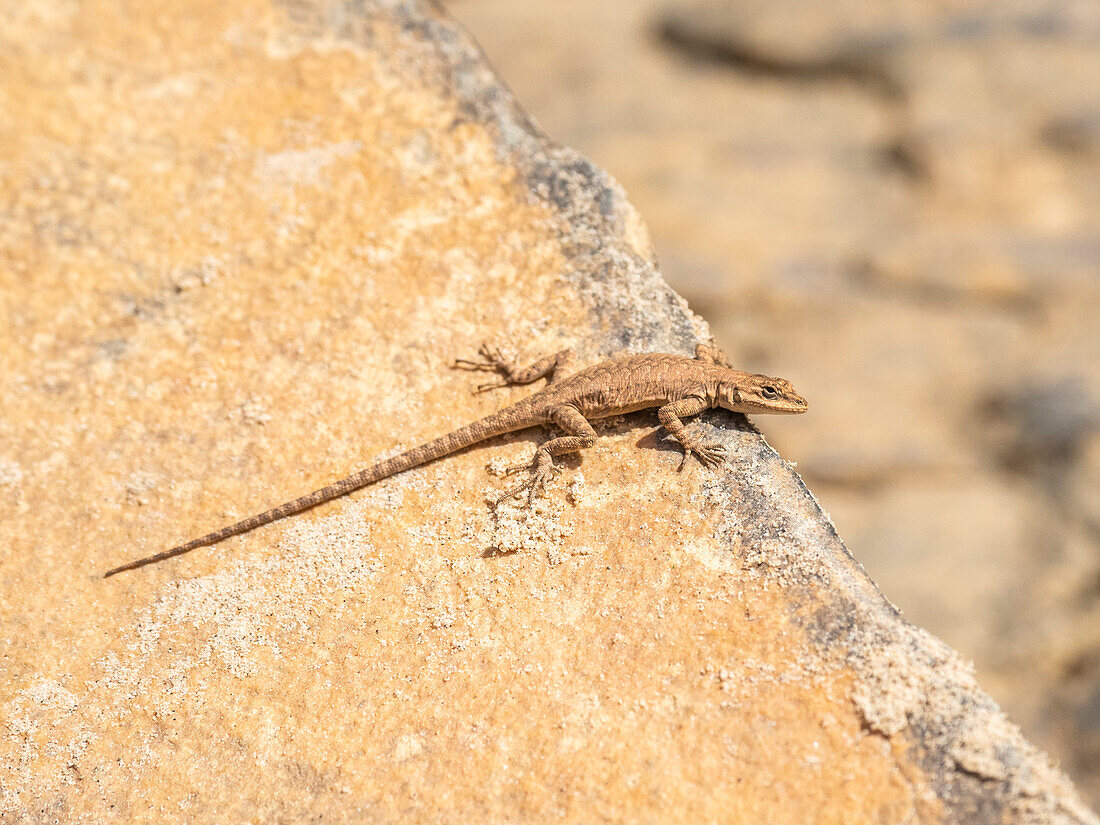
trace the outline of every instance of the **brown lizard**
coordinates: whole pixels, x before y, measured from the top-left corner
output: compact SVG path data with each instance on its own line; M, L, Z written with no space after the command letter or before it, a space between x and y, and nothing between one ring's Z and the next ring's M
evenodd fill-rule
M441 458L495 437L536 426L554 424L566 433L539 445L531 463L508 471L529 470L529 478L506 491L496 503L527 490L529 503L542 492L555 471L553 457L592 447L597 435L589 421L655 407L660 423L684 449L680 470L692 453L706 466L714 467L726 456L723 445L699 440L686 429L681 419L715 407L742 413L796 414L807 411L807 403L786 380L735 370L717 346L699 344L694 358L658 353L628 355L603 362L569 375L575 354L567 349L522 368L502 357L498 349L484 345L479 349L484 361L456 360L455 368L498 372L504 380L479 386L477 392L548 378L547 387L497 412L313 492L173 548L111 569L105 577L160 561L238 535L317 506L394 475Z

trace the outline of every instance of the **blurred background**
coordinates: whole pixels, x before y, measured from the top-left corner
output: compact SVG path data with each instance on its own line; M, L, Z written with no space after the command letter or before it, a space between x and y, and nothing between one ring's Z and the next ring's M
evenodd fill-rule
M709 323L737 366L788 378L811 400L807 417L758 420L769 441L800 470L857 559L909 620L933 632L975 662L980 680L1031 738L1062 763L1095 807L1100 807L1100 2L1093 0L863 0L820 2L805 0L449 0L447 8L472 31L505 81L546 134L584 153L619 179L650 227L665 277Z

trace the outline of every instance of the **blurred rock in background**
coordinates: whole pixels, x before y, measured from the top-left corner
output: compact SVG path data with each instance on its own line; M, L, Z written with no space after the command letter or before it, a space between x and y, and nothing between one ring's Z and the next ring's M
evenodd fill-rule
M665 0L452 0L447 6L479 38L491 61L544 129L617 175L651 227L666 277L712 325L736 364L790 378L811 400L811 414L796 420L760 422L772 441L803 473L855 555L906 616L976 660L979 677L1031 738L1057 756L1095 805L1100 805L1100 97L1100 4L1090 0L811 3L799 0L688 3Z

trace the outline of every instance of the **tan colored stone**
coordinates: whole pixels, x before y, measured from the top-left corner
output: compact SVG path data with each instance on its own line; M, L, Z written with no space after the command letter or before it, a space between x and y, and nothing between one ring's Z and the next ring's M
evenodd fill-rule
M1094 629L1100 596L1091 568L1071 560L1100 558L1092 500L1078 492L1089 463L1086 432L1063 462L1021 462L1005 445L1034 455L1035 434L1001 441L989 402L1053 384L1072 387L1084 407L1095 411L1100 394L1100 187L1100 117L1093 79L1100 74L1100 4L1057 0L822 2L800 0L602 0L598 3L547 3L542 0L458 0L450 4L539 123L616 174L649 222L666 278L701 313L738 364L788 376L812 401L810 416L767 422L768 437L805 475L852 550L915 624L948 632L953 643L997 639L997 645L959 648L976 661L980 680L1038 742L1075 778L1095 808L1100 804L1100 665ZM983 525L1000 518L986 481L1032 503L1003 555L1023 563L1022 587L996 611L989 611L984 580L967 574L971 552L986 559L991 542L953 514L969 512ZM926 552L944 566L913 579L907 553L916 524L943 537L944 545ZM934 602L918 591L938 576L955 625L946 631ZM941 515L926 488L935 483L959 496ZM893 518L900 500L922 507ZM978 484L959 478L978 471Z
M320 510L124 578L101 579L104 569L321 484L378 456L442 432L515 396L471 396L467 376L446 368L486 336L509 336L530 355L572 343L586 360L619 349L685 350L708 329L658 277L644 226L617 186L598 168L536 134L463 33L435 7L408 4L194 3L8 4L0 58L0 175L0 390L5 404L0 426L0 811L15 821L640 821L813 822L1094 821L1065 778L1007 722L955 653L901 621L850 557L794 472L739 418L715 416L703 424L736 449L722 473L674 472L680 457L651 434L651 416L607 422L602 438L527 517L507 508L495 519L483 499L501 483L484 472L486 460L526 456L535 434L490 445L388 481Z

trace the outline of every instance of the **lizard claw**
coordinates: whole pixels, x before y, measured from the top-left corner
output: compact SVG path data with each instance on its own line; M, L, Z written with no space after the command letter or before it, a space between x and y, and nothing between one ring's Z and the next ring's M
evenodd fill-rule
M527 463L513 464L505 467L500 471L506 476L510 476L531 470L531 462Z
M682 460L679 467L679 471L683 470L689 456L695 454L701 464L709 468L717 467L726 457L726 449L724 445L717 443L706 443L698 444L689 442L683 445L684 449Z

